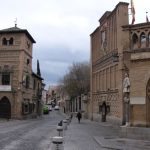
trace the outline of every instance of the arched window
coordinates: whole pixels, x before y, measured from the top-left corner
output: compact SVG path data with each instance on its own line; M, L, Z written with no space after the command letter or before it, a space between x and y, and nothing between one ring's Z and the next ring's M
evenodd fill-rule
M132 37L132 48L134 49L138 48L138 38L137 34L134 33Z
M147 47L146 46L146 36L144 32L142 32L140 36L140 44L141 48Z
M7 41L6 38L3 38L2 43L2 45L7 45Z
M14 41L12 37L11 37L9 41L9 45L13 45L13 41Z

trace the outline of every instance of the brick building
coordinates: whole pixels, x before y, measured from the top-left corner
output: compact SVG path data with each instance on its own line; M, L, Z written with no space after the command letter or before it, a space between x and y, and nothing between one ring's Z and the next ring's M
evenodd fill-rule
M106 11L99 21L100 25L96 29L90 36L91 40L91 98L89 108L90 112L89 115L91 119L97 120L101 120L106 113L106 121L113 121L120 124L125 124L127 121L127 114L129 118L129 122L131 126L150 126L150 96L149 98L150 75L150 23L147 22L133 25L129 25L128 10L128 3L121 2L116 5L113 11ZM124 98L123 87L123 81L125 77L125 73L129 75L131 85L128 106L128 110L126 105L127 103Z
M17 25L14 27L2 30L0 30L0 118L12 118L21 119L29 117L34 117L41 114L41 96L42 90L42 78L38 72L37 73L37 74L32 72L32 48L35 41L33 38L26 29L21 29L17 27Z

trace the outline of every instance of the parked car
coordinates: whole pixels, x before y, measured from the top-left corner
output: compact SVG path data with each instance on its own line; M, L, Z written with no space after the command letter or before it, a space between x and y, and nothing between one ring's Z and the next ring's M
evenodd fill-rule
M52 111L52 105L48 104L47 104L49 111Z
M59 106L56 105L54 108L55 110L59 110Z
M49 111L52 111L52 107L53 106L49 105L48 106Z
M43 108L43 114L49 114L49 109L47 105L44 105Z

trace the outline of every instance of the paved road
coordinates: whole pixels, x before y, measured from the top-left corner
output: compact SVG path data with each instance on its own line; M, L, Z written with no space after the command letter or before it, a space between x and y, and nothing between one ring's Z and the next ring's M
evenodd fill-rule
M50 146L51 142L51 137L55 136L56 134L56 127L59 121L63 119L64 118L58 111L54 111L48 115L44 115L42 118L26 120L18 121L20 120L1 121L0 122L0 150L48 150Z
M89 120L81 120L80 124L78 123L77 118L74 117L71 123L68 127L64 134L64 150L106 150L110 149L117 150L150 150L150 141L135 140L120 138L119 135L119 127L112 125L108 123L93 122ZM0 150L51 150L52 145L51 141L53 136L56 136L57 134L56 128L59 121L66 117L58 111L53 111L48 115L44 115L42 118L26 120L18 121L20 120L0 121Z

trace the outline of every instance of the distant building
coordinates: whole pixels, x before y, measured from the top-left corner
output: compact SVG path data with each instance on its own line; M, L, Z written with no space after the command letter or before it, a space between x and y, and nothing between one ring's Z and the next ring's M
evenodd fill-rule
M56 105L57 101L56 103L57 96L56 95L58 87L59 86L56 86L52 85L54 86L49 86L48 90L47 91L47 104L51 104Z
M127 121L131 126L150 126L150 90L150 27L150 23L148 22L133 25L129 25L128 10L128 3L121 2L116 5L113 11L106 11L99 21L100 25L96 29L90 36L91 38L91 96L89 110L89 114L90 118L96 120L103 121L103 115L106 115L106 121L112 121L121 124L126 124ZM129 101L126 101L124 96L123 89L123 81L125 77L125 73L129 75L130 83L131 83L129 97ZM127 120L127 116L130 118Z
M43 89L42 92L42 100L43 104L47 104L47 90ZM45 86L44 84L43 86Z
M32 61L33 45L35 41L28 31L26 29L22 29L18 28L15 24L15 27L10 28L2 30L0 30L0 118L10 118L21 119L31 117L36 117L37 115L41 115L42 111L41 109L42 107L41 103L42 89L42 82L43 78L38 73L33 73L32 70Z

